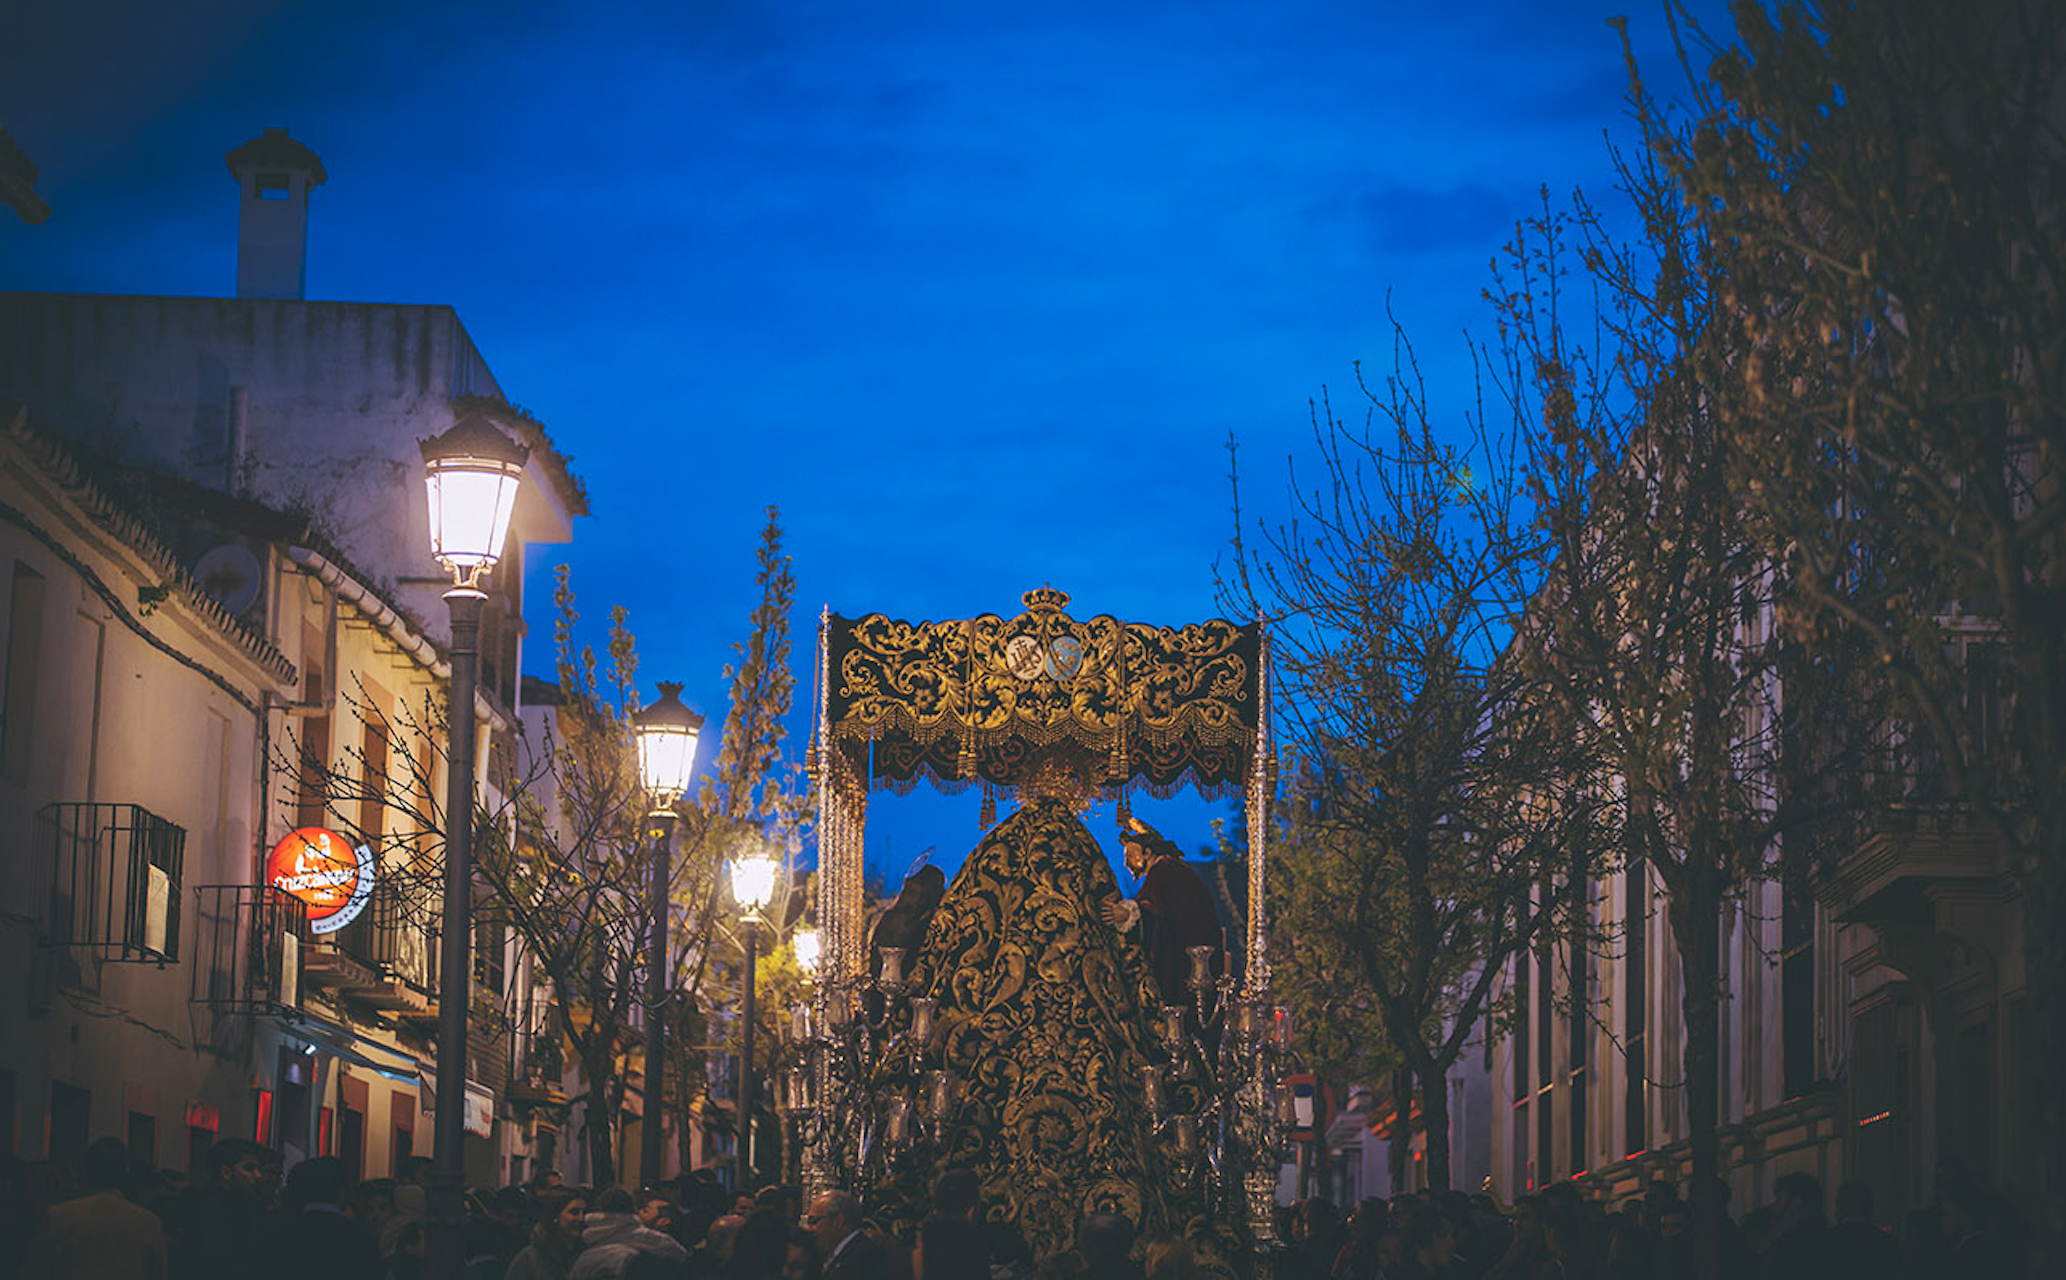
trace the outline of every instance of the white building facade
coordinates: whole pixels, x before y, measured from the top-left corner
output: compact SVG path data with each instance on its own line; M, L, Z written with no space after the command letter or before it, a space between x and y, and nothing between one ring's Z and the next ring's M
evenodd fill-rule
M213 1136L255 1138L286 1156L339 1154L362 1176L382 1176L431 1148L439 901L419 891L442 794L441 709L449 675L445 580L430 556L419 444L477 408L532 449L523 495L482 625L477 780L495 804L493 758L521 720L524 546L567 539L586 500L541 427L513 410L451 308L302 300L308 193L323 180L319 161L278 130L232 152L243 232L236 299L0 294L1 571L13 573L5 618L7 767L0 778L5 893L24 908L0 919L0 949L35 979L25 1002L0 1001L0 1100L6 1149L24 1158L75 1158L93 1136L121 1135L160 1166L197 1172ZM475 930L466 1166L470 1181L494 1185L535 1171L546 1096L527 1090L533 1050L521 1032L537 1001L514 940L487 918ZM315 933L262 875L264 857L289 832L311 825L342 833L378 860L377 884L356 921Z

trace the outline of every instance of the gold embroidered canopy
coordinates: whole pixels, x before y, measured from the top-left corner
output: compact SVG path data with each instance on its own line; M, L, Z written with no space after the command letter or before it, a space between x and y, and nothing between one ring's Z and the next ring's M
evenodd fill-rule
M1111 794L1134 784L1166 796L1189 784L1214 797L1237 794L1249 772L1261 716L1261 639L1259 626L1218 620L1173 627L1124 622L1102 615L1079 621L1064 612L1069 596L1050 587L1025 592L1026 611L1011 619L989 613L966 619L912 623L876 613L858 618L828 617L824 722L831 749L865 753L858 762L870 784L905 791L921 779L952 788L978 781L1005 788L1026 788L1038 772L1061 770L1089 791Z
M914 623L875 613L855 618L821 614L812 761L819 801L816 829L820 878L821 974L831 984L857 982L863 972L863 854L868 796L877 788L905 792L924 780L950 790L980 783L986 792L982 823L992 822L992 792L1057 793L1082 801L1099 795L1119 798L1122 816L1130 789L1166 796L1190 786L1211 797L1243 796L1250 830L1245 984L1252 993L1267 991L1262 881L1268 810L1274 787L1269 716L1268 637L1261 625L1216 620L1171 627L1129 623L1102 615L1079 621L1066 614L1067 594L1045 586L1025 593L1022 614Z

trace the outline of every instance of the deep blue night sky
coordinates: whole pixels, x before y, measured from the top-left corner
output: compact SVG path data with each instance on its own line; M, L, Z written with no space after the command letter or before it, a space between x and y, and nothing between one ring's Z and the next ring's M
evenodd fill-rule
M1238 435L1251 509L1281 501L1285 457L1310 442L1307 401L1324 386L1349 399L1355 361L1388 362L1387 296L1419 344L1437 413L1459 420L1471 391L1460 335L1490 330L1480 297L1491 257L1538 196L1610 186L1606 137L1628 143L1621 50L1604 17L1621 7L1652 80L1680 83L1656 0L1505 0L1445 5L1320 0L1057 3L288 4L18 0L0 10L0 120L35 161L54 217L37 228L0 216L0 288L216 296L234 292L236 190L221 157L265 126L284 126L321 156L330 178L311 200L309 297L454 305L510 397L543 419L589 485L595 511L570 545L533 551L531 671L548 675L550 565L569 559L587 617L628 604L648 679L680 677L704 709L723 714L722 666L754 600L752 552L765 505L780 505L799 582L796 660L807 705L817 609L938 617L1016 610L1021 591L1048 581L1074 594L1073 610L1172 623L1213 612L1212 566L1230 531L1224 439ZM870 814L871 859L896 875L925 843L955 864L976 835L973 797L881 799ZM1193 805L1168 814L1187 846L1204 838Z

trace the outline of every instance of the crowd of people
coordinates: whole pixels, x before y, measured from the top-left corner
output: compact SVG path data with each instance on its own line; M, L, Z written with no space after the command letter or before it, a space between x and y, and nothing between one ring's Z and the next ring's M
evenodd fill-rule
M808 1202L790 1185L736 1197L707 1169L645 1189L564 1187L555 1174L468 1198L464 1280L1199 1280L1198 1261L1184 1239L1140 1239L1126 1219L1110 1214L1084 1218L1071 1252L1038 1268L1012 1224L985 1219L975 1175L955 1168L933 1183L930 1211L907 1242L876 1232L856 1195L832 1190ZM105 1137L88 1148L77 1187L55 1163L7 1162L0 1198L0 1280L237 1280L291 1273L304 1280L423 1280L428 1159L406 1158L396 1177L354 1181L336 1157L305 1158L282 1177L278 1154L251 1142L226 1140L213 1145L206 1177L197 1182L132 1161L120 1140ZM1490 1195L1453 1192L1365 1199L1346 1217L1326 1198L1305 1199L1280 1211L1277 1280L1673 1280L1693 1273L1691 1210L1675 1185L1661 1181L1616 1207L1560 1183L1504 1209ZM2028 1274L2028 1227L2013 1208L1946 1161L1931 1206L1908 1214L1897 1233L1875 1221L1869 1187L1847 1181L1827 1207L1819 1181L1799 1172L1778 1178L1773 1203L1724 1220L1722 1272L1730 1280L1855 1276L1886 1280L2023 1280Z
M1361 1200L1347 1219L1326 1199L1303 1200L1283 1210L1278 1233L1291 1247L1277 1280L1681 1280L1694 1274L1692 1208L1675 1184L1659 1180L1617 1206L1584 1195L1575 1183L1557 1183L1502 1210L1490 1195L1454 1191ZM1870 1280L2023 1280L2030 1275L2028 1223L2008 1201L1975 1183L1954 1160L1940 1164L1934 1203L1906 1215L1897 1232L1876 1220L1870 1186L1847 1180L1828 1203L1818 1178L1795 1172L1776 1179L1773 1202L1736 1217L1728 1216L1725 1186L1720 1259L1724 1280L1818 1280L1847 1276Z

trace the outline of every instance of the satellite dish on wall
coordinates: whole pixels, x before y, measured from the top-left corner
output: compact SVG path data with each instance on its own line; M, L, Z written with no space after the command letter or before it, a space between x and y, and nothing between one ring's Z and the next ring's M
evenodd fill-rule
M194 566L193 577L202 591L217 601L226 612L233 616L242 615L257 600L261 583L261 567L256 557L245 547L233 543L219 546L204 554Z

